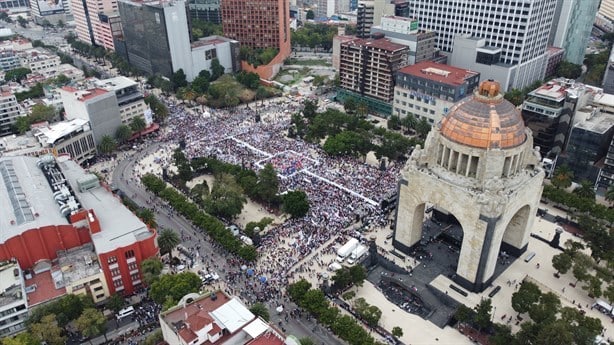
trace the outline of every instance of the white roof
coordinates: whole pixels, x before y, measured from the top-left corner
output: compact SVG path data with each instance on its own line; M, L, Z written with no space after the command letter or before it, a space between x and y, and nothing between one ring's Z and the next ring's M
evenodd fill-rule
M85 209L93 209L96 216L100 222L101 231L92 235L92 240L98 254L112 251L118 248L124 247L149 237L153 235L142 221L121 203L120 199L114 195L104 187L99 187L82 192L80 192L76 181L88 174L75 162L66 157L58 157L58 163L67 180L70 184L77 198Z
M594 97L594 103L602 105L610 106L614 106L614 95L608 94L599 94Z
M115 91L119 90L136 85L137 85L136 81L126 77L122 76L100 80L97 81L96 84L98 87L103 88L109 91Z
M232 334L243 327L256 317L254 314L250 312L248 308L244 305L234 296L232 299L209 314L216 320L216 322L221 328L226 329Z
M242 329L251 337L256 338L268 330L269 328L268 324L263 321L262 319L258 318L256 318L256 319Z
M34 130L34 135L38 137L41 144L47 144L52 145L59 139L69 134L82 129L86 130L90 130L87 120L79 118L73 118L75 119L60 122L44 127L39 127ZM86 128L82 127L86 126Z

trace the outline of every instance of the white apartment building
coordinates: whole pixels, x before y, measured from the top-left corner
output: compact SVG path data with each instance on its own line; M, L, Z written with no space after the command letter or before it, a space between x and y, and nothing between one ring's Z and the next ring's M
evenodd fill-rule
M55 55L48 54L35 49L33 49L26 52L20 56L21 66L30 69L34 73L38 73L42 75L55 75L56 71L58 67L61 63L59 56Z
M122 76L102 80L92 79L92 80L96 87L115 93L118 103L121 121L124 124L129 125L133 118L138 117L142 117L145 119L144 115L147 108L145 103L143 94L139 91L137 82L129 78Z
M10 135L13 131L12 127L15 122L19 116L22 116L19 104L16 99L13 93L6 88L3 88L0 92L0 136Z
M50 125L48 124L39 125L32 128L32 133L39 143L40 147L37 151L50 151L56 154L66 154L70 155L71 159L80 164L96 155L96 146L92 130L88 121L80 118L58 122Z
M22 331L26 328L25 324L28 313L28 303L24 280L21 268L17 262L0 262L0 338L4 338L15 334Z
M542 79L547 60L547 48L550 31L552 27L558 0L516 0L502 1L480 0L469 1L463 0L412 0L412 17L418 19L421 30L435 31L438 35L438 46L444 52L453 52L456 36L466 35L480 39L485 39L487 47L499 50L494 53L486 52L485 61L479 61L484 68L476 68L472 65L462 65L457 63L468 63L467 59L458 59L455 66L480 71L483 80L491 78L488 72L489 66L500 66L514 69L509 74L510 83L501 85L504 90L524 87L536 80ZM480 59L482 54L477 54L476 58Z

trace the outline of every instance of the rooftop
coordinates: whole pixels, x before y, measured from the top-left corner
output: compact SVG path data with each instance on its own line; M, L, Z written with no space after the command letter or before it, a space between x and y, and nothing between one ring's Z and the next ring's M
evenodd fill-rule
M416 64L404 67L399 70L398 73L416 76L417 77L434 81L440 83L456 86L461 85L469 78L473 77L479 74L478 72L472 71L430 61L423 61Z
M100 80L96 79L92 79L93 83L99 88L109 91L115 91L123 89L129 87L136 86L137 82L132 79L122 76L117 76L117 77L106 79Z
M100 273L101 271L97 256L91 243L89 243L82 246L73 248L66 251L58 251L58 264L60 267L62 272L63 280L66 284L70 284Z
M105 188L99 187L94 188L83 191L79 191L78 181L90 175L75 162L64 156L58 157L58 164L66 179L71 186L77 198L81 203L85 209L94 210L96 216L100 224L101 231L96 233L92 234L92 240L98 254L108 252L142 240L154 235L142 221L121 203L120 199Z
M51 275L51 271L45 271L34 275L30 278L26 280L26 289L29 306L34 306L54 299L62 296L66 294L66 290L65 287L57 288Z
M601 93L594 96L593 103L598 106L600 105L605 106L614 107L614 95Z
M22 279L22 272L19 266L16 262L8 262L0 262L0 307L3 307L12 303L16 302L25 298L25 285Z
M548 98L559 102L564 100L566 96L566 92L567 88L564 86L557 83L548 82L537 89L531 92L532 95Z
M606 134L614 125L614 115L602 113L596 113L598 114L586 120L578 122L574 126L574 131L576 128L599 134Z
M89 123L87 120L76 118L75 119L63 121L49 125L37 127L33 129L33 133L35 137L37 137L40 143L45 146L54 144L58 140L74 132L82 130L89 130Z
M215 35L210 36L204 37L192 43L191 46L193 48L211 45L220 44L230 42L237 42L237 41L221 36Z
M365 46L383 50L390 52L393 52L409 48L407 46L391 42L389 39L384 38L372 39L374 38L364 39L357 38L357 39L345 42L342 42L342 45L351 46Z

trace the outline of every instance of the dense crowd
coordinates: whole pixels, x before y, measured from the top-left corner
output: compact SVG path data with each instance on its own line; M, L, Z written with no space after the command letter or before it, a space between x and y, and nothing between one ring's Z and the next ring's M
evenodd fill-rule
M169 104L170 114L167 131L162 137L170 143L185 142L185 154L190 158L213 156L228 163L242 164L258 169L271 162L280 176L280 192L292 190L304 190L309 197L310 207L309 213L304 218L288 220L266 231L261 241L259 261L251 268L255 271L251 276L239 268L245 263L237 263L224 268L227 282L232 292L242 296L248 302L275 300L277 304L283 302L280 292L295 275L292 271L306 271L304 264L296 265L304 258L328 242L334 243L354 232L352 225L359 223L380 226L388 222L386 215L381 209L379 203L384 196L394 192L400 164L391 164L387 169L382 170L357 159L329 157L316 145L300 140L291 139L286 136L290 123L290 113L298 111L300 104L278 99L256 109L244 108L232 111L222 110L213 110L191 113ZM258 114L262 115L257 122ZM317 262L322 266L325 262Z

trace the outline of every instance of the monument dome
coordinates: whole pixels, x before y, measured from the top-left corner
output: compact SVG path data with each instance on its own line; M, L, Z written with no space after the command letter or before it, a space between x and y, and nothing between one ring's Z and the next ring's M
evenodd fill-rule
M442 136L454 142L472 147L485 149L496 148L506 149L516 147L524 143L527 137L524 123L519 110L511 103L503 98L503 95L499 92L500 86L497 81L488 80L481 83L478 89L474 90L474 95L454 105L450 110L447 116L443 118L439 125Z

